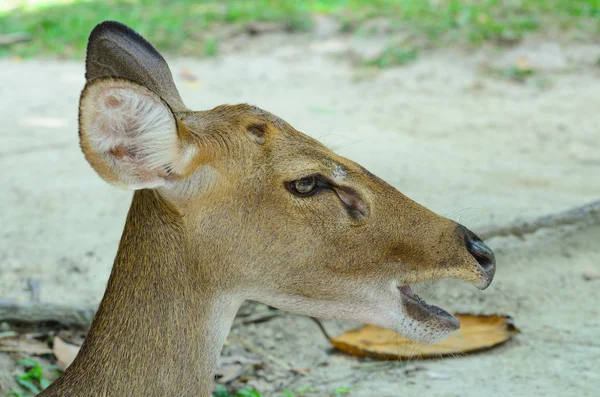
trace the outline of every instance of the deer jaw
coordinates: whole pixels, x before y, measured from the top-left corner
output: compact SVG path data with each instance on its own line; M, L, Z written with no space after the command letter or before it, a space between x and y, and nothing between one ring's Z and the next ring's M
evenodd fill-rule
M492 251L469 230L422 207L357 164L342 157L270 113L249 105L220 106L203 112L186 109L176 89L166 62L148 42L123 25L108 21L95 28L90 37L86 67L87 83L80 100L80 143L86 159L103 179L117 186L137 190L115 265L102 305L89 333L87 347L59 383L64 386L82 378L91 389L95 382L85 380L83 367L95 365L109 378L103 366L128 366L125 359L103 363L103 350L110 349L101 333L120 335L118 317L129 315L139 320L115 346L128 346L148 336L144 326L165 325L172 335L185 331L166 325L165 314L174 309L203 331L189 357L201 370L203 378L195 395L210 392L212 370L235 307L244 299L251 299L306 315L353 320L383 326L418 341L435 342L460 327L456 319L442 309L428 305L411 292L410 284L445 278L459 278L485 289L494 277L495 261ZM143 284L150 279L165 294L147 293L147 305L158 308L151 313L157 321L146 323L124 297L122 306L110 305L120 296L137 296L133 279ZM183 309L160 304L184 292ZM136 262L161 247L152 259L163 259L146 267ZM131 355L146 366L155 365L142 353L136 355L133 344ZM131 387L128 394L149 393L141 382ZM177 377L167 372L161 375L166 384L177 385ZM140 244L127 244L131 236L139 236ZM148 381L157 376L156 371L146 370ZM134 269L134 277L117 269ZM60 395L56 390L45 395Z

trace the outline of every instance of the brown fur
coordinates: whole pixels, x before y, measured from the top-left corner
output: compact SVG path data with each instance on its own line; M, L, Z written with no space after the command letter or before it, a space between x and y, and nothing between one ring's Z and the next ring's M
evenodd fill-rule
M154 190L136 191L106 292L87 338L76 360L42 396L207 396L210 392L215 363L237 307L247 298L304 314L355 319L377 323L392 280L402 285L443 278L459 278L486 288L494 274L485 273L465 247L464 234L457 224L422 207L352 161L345 159L275 116L251 105L220 106L208 111L185 110L165 68L140 80L127 69L135 66L122 58L109 75L132 80L132 84L145 84L174 108L180 141L197 146L197 153L181 175L169 175L168 185ZM297 197L289 192L285 184L318 173L331 179L333 186L311 197ZM111 183L119 178L90 149L83 136L82 148L93 167ZM134 46L126 48L128 56L143 64L145 57L155 57L144 45L137 56ZM334 182L331 176L335 166L341 166L347 177ZM103 77L88 70L88 86ZM114 59L115 53L103 58L102 48L93 59ZM106 25L92 37L102 37L102 29L112 32ZM163 65L155 60L148 65ZM362 317L353 317L356 310Z

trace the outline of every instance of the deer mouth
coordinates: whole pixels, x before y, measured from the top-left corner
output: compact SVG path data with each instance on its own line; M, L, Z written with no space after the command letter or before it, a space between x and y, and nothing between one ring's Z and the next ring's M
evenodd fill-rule
M457 318L443 309L437 306L428 304L416 294L414 293L409 285L397 286L400 293L402 306L406 315L415 322L419 323L446 333L452 332L460 328L460 323Z

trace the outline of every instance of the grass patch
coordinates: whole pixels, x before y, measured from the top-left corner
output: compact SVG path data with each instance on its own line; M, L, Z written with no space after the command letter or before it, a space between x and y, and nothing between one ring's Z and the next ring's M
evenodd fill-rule
M373 60L366 62L366 66L376 66L380 68L387 68L387 67L403 65L407 63L411 62L417 59L418 54L418 50L415 48L407 49L401 46L392 46L385 49L378 57Z
M22 374L14 376L21 389L22 390L13 390L8 393L7 396L14 397L24 397L35 396L50 385L51 380L45 377L44 370L54 370L58 372L57 375L60 374L57 367L55 366L42 367L38 362L29 358L18 361L18 364L23 366L28 370Z
M215 37L211 36L207 36L204 40L204 48L203 55L208 56L216 56L218 52L218 41Z
M207 44L205 37L216 26L224 24L242 24L252 21L272 21L280 23L292 31L312 29L312 14L328 15L340 21L345 30L351 31L359 27L364 20L376 17L390 18L394 29L409 30L422 41L424 37L430 45L457 41L476 44L486 41L516 41L527 33L553 25L564 28L589 26L600 27L600 0L351 0L176 0L39 0L23 3L19 0L3 0L0 9L0 33L25 32L31 36L31 41L11 46L11 53L19 56L52 55L64 57L82 56L90 30L99 22L106 19L115 19L127 24L145 36L161 50L200 55L215 55L217 43ZM184 45L189 41L198 45ZM0 49L6 55L8 49Z
M228 392L225 386L219 384L215 389L211 397L263 397L261 393L250 388L244 388L232 393ZM277 395L277 397L301 397L306 393L311 391L313 387L307 386L299 388L294 392L287 389L283 390L282 394ZM336 397L348 396L351 391L350 388L344 387L337 387L327 396Z
M532 69L527 69L521 68L514 66L498 70L497 73L501 76L507 79L513 80L519 82L525 82L529 78L533 77L535 75L535 71Z
M199 42L196 50L187 52L210 55L216 52L216 40L206 42L206 38L215 24L242 23L252 21L278 21L292 29L302 29L310 18L304 2L257 0L252 1L238 0L221 1L211 0L181 0L177 1L161 0L75 0L71 2L49 2L27 7L22 6L6 11L0 11L0 34L14 32L27 32L31 37L31 41L13 46L13 53L26 57L38 55L53 54L64 57L83 56L89 33L96 24L107 19L117 20L130 26L152 42L159 49L178 52L183 49L187 41Z
M495 73L498 76L502 78L512 80L516 82L523 83L527 81L531 78L536 76L536 71L529 63L526 59L520 58L516 63L516 64L503 68L496 69L491 72Z

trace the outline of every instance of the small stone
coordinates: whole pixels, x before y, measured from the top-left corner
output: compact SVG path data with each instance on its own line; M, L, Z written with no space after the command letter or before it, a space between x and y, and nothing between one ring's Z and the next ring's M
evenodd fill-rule
M600 273L587 272L583 272L585 273L582 273L582 278L587 281L596 280L596 279L600 279Z

